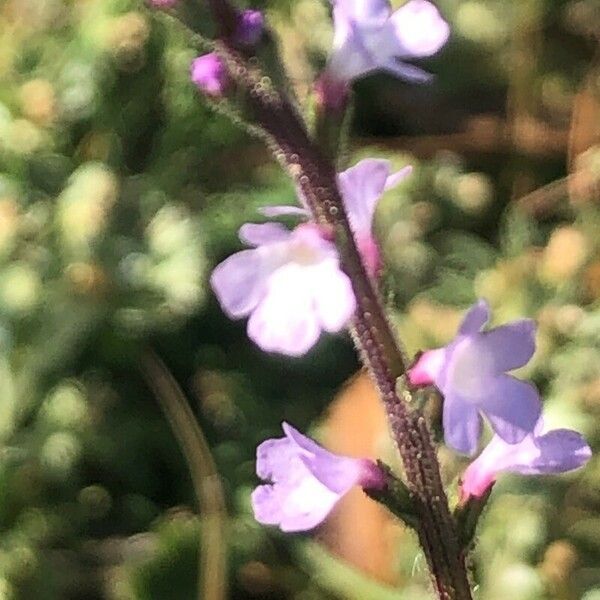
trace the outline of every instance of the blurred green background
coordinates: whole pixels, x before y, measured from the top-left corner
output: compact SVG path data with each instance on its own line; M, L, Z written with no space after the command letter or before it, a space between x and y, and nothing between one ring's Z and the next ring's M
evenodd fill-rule
M335 598L421 600L429 597L426 569L411 536L402 535L389 557L384 584L350 567L310 537L284 535L257 525L250 514L249 494L254 484L254 449L263 438L276 435L282 418L306 429L319 423L338 389L359 367L347 336L325 337L307 357L293 360L262 354L245 337L245 324L225 319L206 282L213 265L241 247L235 232L242 222L258 219L257 206L294 202L294 190L261 144L207 108L188 80L189 62L199 52L179 24L133 0L0 0L0 600L197 599L199 574L206 587L205 598L317 600ZM376 225L386 255L385 287L390 309L411 352L448 341L462 311L479 295L491 300L497 322L528 315L539 320L538 352L523 373L541 388L551 424L578 428L596 449L600 444L600 56L600 5L597 0L439 0L454 33L446 49L423 65L437 75L433 85L417 87L380 75L358 82L349 160L384 155L397 165L414 164L414 176L381 202ZM562 477L501 479L483 519L474 561L478 598L488 600L600 599L600 462L595 457L584 470ZM303 98L332 38L326 4L317 0L274 0L260 3L277 33L299 97ZM171 375L187 397L210 448L194 458L202 475L215 462L225 499L212 477L200 511L186 460L161 408L176 397ZM449 481L461 471L454 458L447 458ZM217 568L227 552L226 572Z

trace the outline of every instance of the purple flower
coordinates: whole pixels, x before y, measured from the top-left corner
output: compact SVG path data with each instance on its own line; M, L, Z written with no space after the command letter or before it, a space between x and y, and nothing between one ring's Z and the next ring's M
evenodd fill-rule
M402 62L404 59L426 57L435 53L443 46L449 36L449 27L435 6L425 0L411 0L392 14L388 0L333 0L334 34L333 49L326 68L326 72L332 80L348 82L376 70L384 70L402 78L419 81L429 80L429 75L417 67Z
M218 98L223 96L230 82L229 76L226 67L216 53L210 53L195 58L192 62L190 72L192 82L205 94L213 97Z
M459 451L471 455L476 451L482 427L480 413L484 414L497 434L508 444L517 444L532 432L541 412L541 403L535 387L504 373L526 364L535 350L535 323L528 319L516 321L488 331L480 331L489 319L489 308L485 300L481 300L469 310L460 327L457 337L445 347L423 353L407 374L412 385L428 385L434 383L444 396L443 421L446 444Z
M359 459L337 455L326 450L285 422L281 425L286 437L265 440L257 449L257 476L267 484L258 486L252 494L252 506L256 521L266 525L274 525L287 532L310 530L322 523L337 502L355 485L371 489L382 489L385 485L385 477L375 463L367 459Z
M350 280L340 267L338 252L331 239L331 231L313 223L302 223L291 231L278 223L271 222L263 224L244 224L238 232L242 241L254 247L234 254L216 267L211 277L211 284L224 311L233 319L248 317L248 336L263 350L298 356L307 352L317 341L322 331L335 333L347 326L355 310L355 299ZM376 203L385 190L395 185L406 176L408 168L391 175L388 161L367 158L338 176L343 198L358 245L369 272L375 276L379 263L379 251L370 231ZM292 215L308 217L308 210L295 206L275 206L261 209L266 216Z
M369 272L374 275L380 267L380 257L379 248L372 234L372 225L376 206L383 193L399 184L411 171L412 167L408 166L395 173L391 173L389 161L381 159L365 159L338 175L338 183L343 200L359 250Z
M580 434L568 429L558 429L544 432L543 418L540 418L533 432L529 434L518 444L508 444L496 434L476 460L469 465L464 474L461 486L461 501L465 502L470 496L481 497L489 489L500 472L509 472L527 475L563 473L580 467L588 461L591 456L591 449Z
M355 300L349 278L341 271L335 246L327 237L327 232L313 224L301 224L291 232L279 223L244 224L239 232L241 240L254 247L234 254L216 267L211 277L211 284L225 312L232 318L250 317L248 323L248 336L262 349L294 356L302 355L316 343L321 331L338 332L348 323L355 309Z

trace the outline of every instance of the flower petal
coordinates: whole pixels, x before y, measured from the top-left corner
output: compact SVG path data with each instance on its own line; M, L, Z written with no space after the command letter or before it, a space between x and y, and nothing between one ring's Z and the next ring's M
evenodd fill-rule
M258 250L252 249L239 252L231 256L221 263L214 269L210 279L211 285L225 313L231 318L240 318L249 314L258 304L265 292L267 279L276 265L272 264L263 253Z
M411 0L393 13L390 19L399 46L397 56L404 57L425 57L436 53L446 42L449 36L450 30L448 23L444 20L436 7L431 3L424 0Z
M395 173L393 173L387 177L384 190L387 191L395 187L411 174L414 168L410 165L407 165Z
M338 180L343 198L343 201L355 233L363 233L370 234L376 204L384 192L390 171L390 162L383 159L365 159L338 175Z
M327 450L286 422L282 422L282 427L288 439L297 446L300 459L310 472L324 485L337 493L343 494L359 482L363 473L365 459L357 459L338 455Z
M347 326L355 311L356 303L350 280L346 274L340 269L336 260L327 260L319 268L315 268L315 272L312 278L314 307L320 323L324 330L333 333L337 332Z
M397 77L416 83L427 83L433 80L433 75L417 66L409 64L400 60L395 57L391 57L378 66L383 70Z
M353 20L365 27L375 27L383 25L390 15L390 6L388 0L334 0L334 10L337 10L340 15L349 20Z
M304 217L309 218L310 214L308 210L304 208L296 206L280 205L276 205L272 206L268 206L259 208L258 212L269 218L274 217L291 215Z
M444 397L443 418L444 439L447 445L459 452L469 455L473 455L477 449L482 426L480 417L477 409L474 405L454 394L450 394Z
M539 457L531 464L523 460L520 465L516 465L508 470L525 474L536 473L544 474L555 473L561 473L579 468L591 458L591 449L580 434L576 431L565 429L556 429L536 438L535 442L539 450Z
M291 440L286 437L267 439L258 446L256 452L256 472L259 478L265 481L272 482L283 479L297 478L294 472L294 466L296 471L300 470L302 475L305 471L302 465L297 461L298 451L297 445Z
M494 356L494 366L499 374L525 365L530 359L535 351L535 337L536 323L530 319L523 319L496 328L481 334L480 342Z
M464 317L458 332L461 335L471 334L479 332L483 326L487 323L490 317L490 307L486 300L480 298L468 311Z
M290 239L291 232L280 223L269 222L260 224L247 223L241 226L238 232L240 240L248 245L254 246L258 246L280 242L284 242Z
M294 263L288 263L275 271L269 278L263 298L252 314L248 322L248 335L262 350L281 353L291 356L299 356L307 352L317 341L321 330L316 312L312 303L312 290L307 288L302 266Z
M480 401L480 407L490 422L495 432L505 441L510 444L516 444L520 442L529 434L533 432L541 413L541 403L537 390L533 385L504 374L493 379L488 393Z

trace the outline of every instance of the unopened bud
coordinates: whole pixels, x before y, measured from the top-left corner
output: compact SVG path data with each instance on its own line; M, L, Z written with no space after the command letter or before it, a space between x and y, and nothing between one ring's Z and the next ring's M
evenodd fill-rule
M237 29L235 35L235 41L239 43L239 44L251 46L256 44L262 35L264 28L264 17L261 11L247 9L239 13Z
M214 53L210 53L201 56L194 59L191 65L191 79L201 92L216 98L223 96L230 82L229 76L226 67L220 58Z

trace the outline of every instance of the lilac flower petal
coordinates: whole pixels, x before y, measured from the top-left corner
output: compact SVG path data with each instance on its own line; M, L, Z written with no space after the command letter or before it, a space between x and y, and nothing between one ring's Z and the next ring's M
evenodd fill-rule
M307 531L316 527L322 523L340 497L322 484L315 477L305 477L293 486L260 486L253 492L251 500L255 517L262 524L278 525L281 530L285 532Z
M565 472L579 468L591 458L592 453L590 448L583 438L578 432L566 429L556 429L549 432L535 439L539 452L539 456L530 466L524 462L520 465L515 465L509 470L525 474L534 473L544 474Z
M239 230L238 234L241 241L252 246L258 246L280 242L284 242L290 239L291 232L280 223L269 222L261 224L245 223Z
M482 398L480 403L481 409L486 415L496 433L505 441L510 444L516 444L522 441L526 435L533 432L541 413L541 404L538 392L534 386L526 382L517 379L509 375L502 374L494 379L486 396Z
M329 489L340 495L347 493L354 486L360 484L365 466L361 460L347 457L340 457L327 453L331 455L327 457L318 455L306 456L300 456L301 460L314 477Z
M265 481L272 482L281 479L285 479L294 478L294 466L296 471L300 471L301 476L304 472L303 467L294 460L298 454L298 448L296 443L286 437L267 439L258 446L256 452L256 472L259 478Z
M443 19L438 10L433 4L424 0L410 0L393 14L390 19L393 25L394 32L402 51L398 52L397 56L404 57L425 57L436 53L447 41L450 31L448 23Z
M276 270L269 279L264 297L252 314L248 322L248 335L262 350L281 353L291 356L299 356L307 352L318 340L320 333L320 326L312 304L312 290L306 288L302 266L293 263L289 263Z
M334 7L343 14L344 18L355 20L367 27L381 26L389 17L391 12L388 0L333 0Z
M295 206L280 205L278 206L273 206L261 207L259 210L260 213L269 218L274 217L281 216L294 215L300 216L306 218L310 217L310 213L307 209Z
M356 306L355 298L350 280L346 274L340 270L336 260L328 260L316 270L312 281L314 288L314 306L323 330L333 333L337 332L344 328L353 316Z
M561 473L578 468L587 462L591 456L591 450L581 435L577 432L565 429L558 429L540 435L529 434L520 443L512 445L505 442L496 434L474 462L470 464L464 474L461 489L461 496L465 499L471 496L481 497L489 488L499 473L506 471L526 475ZM534 431L539 430L540 419Z
M338 175L338 179L345 206L355 232L366 233L370 234L373 217L376 205L385 189L390 170L389 161L381 159L365 159Z
M224 311L232 318L240 318L248 315L258 304L266 288L266 280L275 266L268 261L263 253L256 250L244 250L231 256L217 266L212 273L210 280L211 285Z
M413 172L413 168L411 165L407 165L395 173L392 174L387 177L385 185L384 190L387 191L395 187Z
M473 455L477 449L479 438L481 433L482 423L476 406L469 402L460 398L456 395L447 395L444 400L443 415L443 421L444 437L446 444L459 452L469 455Z
M535 335L536 323L530 319L524 319L504 325L482 334L482 341L493 353L495 366L499 374L525 365L531 358L535 351Z
M459 328L459 335L473 334L479 332L483 326L487 323L490 317L490 308L486 300L480 299L476 304L472 306L466 314Z
M303 450L307 453L316 454L320 452L328 452L310 437L303 434L297 429L287 422L285 420L281 425L285 435L289 440L295 444L297 448Z
M439 382L441 372L445 367L447 360L447 353L446 348L437 348L439 349L430 350L421 354L415 364L409 369L407 374L411 385L419 386L426 385L431 385L437 381L440 388L443 387Z
M282 511L281 507L283 503L282 490L272 485L260 485L251 493L251 502L255 519L260 523L264 525L279 525L282 519Z
M379 65L353 32L353 24L345 22L338 16L338 11L334 7L334 16L335 26L333 48L326 71L330 79L334 81L347 82L376 70Z
M422 69L420 67L402 62L394 58L390 58L382 64L380 66L381 69L397 77L416 83L428 83L433 80L433 75Z

